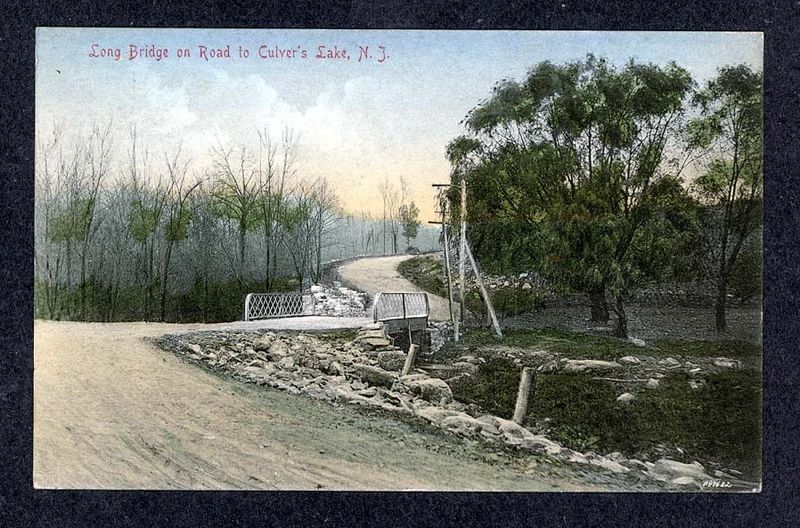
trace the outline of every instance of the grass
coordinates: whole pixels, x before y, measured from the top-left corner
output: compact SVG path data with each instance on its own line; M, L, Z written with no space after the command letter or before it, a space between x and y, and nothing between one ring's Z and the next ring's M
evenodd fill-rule
M644 355L656 357L716 357L723 356L737 359L760 358L762 351L761 345L740 341L729 340L717 341L687 341L671 339L662 339L649 343L647 348L638 347L625 340L611 337L584 334L561 329L505 330L503 339L498 339L490 329L470 329L459 343L449 342L437 355L437 360L445 360L489 346L501 346L547 350L571 358L611 360L628 355Z
M761 376L755 370L731 370L710 375L706 387L691 390L688 375L676 372L662 379L659 390L647 390L640 386L634 388L629 384L593 380L591 374L540 374L536 376L525 424L546 432L552 438L571 448L583 451L592 450L603 453L618 451L629 457L660 458L659 449L682 448L684 461L715 462L743 472L745 478L760 479L761 397ZM452 386L457 400L476 405L487 412L508 418L512 416L519 377L519 369L508 359L496 357L485 362L470 380ZM615 401L622 392L634 390L638 399L627 405Z

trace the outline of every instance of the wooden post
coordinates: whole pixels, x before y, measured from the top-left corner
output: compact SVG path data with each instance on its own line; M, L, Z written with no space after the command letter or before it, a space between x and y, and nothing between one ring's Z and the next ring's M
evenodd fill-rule
M411 344L407 355L405 361L401 374L401 376L407 375L411 370L413 366L419 347L415 344Z
M460 294L460 311L459 316L462 322L465 316L465 299L466 293L465 274L466 220L466 183L465 178L462 174L461 181L461 201L460 220L461 218L460 235L459 266Z
M459 342L459 319L455 316L453 306L454 303L453 298L453 292L451 272L450 268L449 247L448 227L446 223L444 223L444 214L443 217L444 249L446 275L448 292L448 297L450 316L454 326L454 340Z
M514 422L521 425L527 412L528 402L533 372L531 368L525 366L522 370L515 408L513 418Z
M487 291L484 284L479 270L468 244L466 244L466 251L473 269L476 275L479 288L485 303L495 332L498 337L502 338L502 332L495 312Z

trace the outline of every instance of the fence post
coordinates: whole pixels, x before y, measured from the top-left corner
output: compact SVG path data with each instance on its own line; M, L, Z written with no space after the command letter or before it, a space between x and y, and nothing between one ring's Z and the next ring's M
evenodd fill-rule
M247 294L245 298L244 307L244 321L249 321L249 305L252 294Z
M407 355L405 361L401 374L402 377L408 374L413 366L417 353L419 347L415 344L411 344Z
M522 370L513 418L514 422L521 425L524 419L527 409L533 372L531 368L525 366Z

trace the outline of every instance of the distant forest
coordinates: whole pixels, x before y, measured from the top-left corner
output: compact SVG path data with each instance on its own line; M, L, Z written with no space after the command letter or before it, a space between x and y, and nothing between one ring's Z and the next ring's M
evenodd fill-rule
M246 293L298 290L320 280L326 262L357 256L403 253L410 244L424 251L438 248L438 231L419 223L417 205L409 201L406 181L383 181L375 198L383 205L381 217L343 212L331 184L325 177L308 177L297 170L298 141L288 129L277 141L264 132L258 133L255 148L214 146L209 167L195 167L178 148L173 152L152 152L133 128L124 138L114 137L110 125L97 125L84 133L67 133L65 125L55 126L51 134L38 138L36 165L35 246L35 316L41 318L92 321L227 321L241 318L243 297Z

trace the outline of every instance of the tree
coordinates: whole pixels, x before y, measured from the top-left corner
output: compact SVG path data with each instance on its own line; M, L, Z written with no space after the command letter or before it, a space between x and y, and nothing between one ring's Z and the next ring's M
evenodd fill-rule
M188 170L188 163L180 161L180 147L172 159L165 156L166 166L169 176L169 182L168 199L166 207L166 221L164 232L166 246L161 284L160 313L160 320L164 321L166 317L166 302L168 287L168 282L173 246L188 237L188 230L192 212L189 206L189 199L194 190L201 184L201 179L190 185L186 181Z
M295 137L291 129L284 129L280 144L273 141L267 129L258 132L259 144L257 167L259 190L256 208L263 231L265 244L265 287L268 292L272 286L272 278L277 272L277 264L278 250L283 234L281 230L281 217L284 213L285 201L285 192L288 180L295 175L295 164L297 152L297 145Z
M160 171L152 171L149 151L146 145L140 143L136 128L130 130L130 146L127 163L127 183L131 197L128 220L128 230L131 237L139 246L140 259L137 268L138 281L142 295L142 318L148 322L154 316L155 302L155 287L157 282L156 249L157 239L156 234L160 225L168 194L167 187Z
M322 257L323 249L330 244L326 240L327 236L331 228L337 223L338 219L337 214L338 198L325 177L318 179L313 186L310 193L313 221L315 232L314 238L315 248L315 266L312 267L311 274L312 278L316 283L320 280L322 272Z
M448 145L452 183L466 177L470 199L469 224L478 258L501 252L506 265L533 266L556 284L589 294L595 317L604 315L606 294L611 295L611 308L617 315L616 335L627 336L625 300L632 290L676 272L683 265L679 250L696 237L697 227L690 197L681 183L680 172L685 164L666 155L677 145L685 113L685 101L694 85L687 71L673 63L664 67L630 61L624 68L617 68L590 55L585 61L558 65L543 61L532 69L523 83L505 80L497 84L491 97L471 111L465 121L467 134ZM458 194L452 190L449 196L454 220L460 217Z
M709 234L707 246L711 262L715 269L712 275L716 286L715 325L718 333L727 329L726 315L727 293L732 274L744 244L761 224L763 204L763 147L762 128L763 112L762 89L762 74L743 65L720 68L718 75L695 95L694 102L700 110L700 116L690 122L687 131L689 145L707 151L707 163L704 172L694 181L694 189L708 208L707 221Z
M246 273L246 234L258 226L258 201L261 191L257 169L244 146L239 151L238 156L234 159L232 150L219 146L213 149L214 163L213 203L215 214L220 217L232 220L235 224L238 235L238 257L234 267L239 285L243 290Z
M420 224L418 217L419 217L419 209L413 201L408 205L403 205L400 207L399 216L402 227L402 233L406 241L406 246L410 246L410 240L416 238Z

